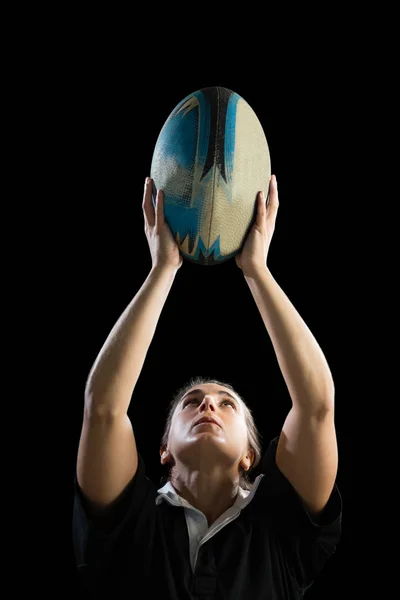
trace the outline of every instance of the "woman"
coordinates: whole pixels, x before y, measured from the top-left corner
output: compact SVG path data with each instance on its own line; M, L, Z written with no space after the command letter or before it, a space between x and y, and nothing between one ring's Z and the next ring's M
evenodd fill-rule
M130 401L167 295L183 260L164 217L163 194L158 191L155 211L151 199L152 181L147 177L143 202L145 228L152 259L152 269L142 287L116 323L92 367L86 386L84 416L78 453L73 522L74 544L78 568L93 598L153 597L155 593L169 600L202 599L300 599L334 551L340 537L342 503L335 481L338 461L334 416L334 385L328 365L314 337L274 279L266 264L279 204L276 178L272 175L268 199L259 193L256 219L241 253L234 258L252 293L274 347L293 404L280 433L262 456L257 430L247 404L228 383L207 379L191 380L172 401L160 450L160 461L171 469L167 483L159 489L146 477L143 458L137 451L133 430L127 414ZM246 474L260 462L261 473L250 486Z

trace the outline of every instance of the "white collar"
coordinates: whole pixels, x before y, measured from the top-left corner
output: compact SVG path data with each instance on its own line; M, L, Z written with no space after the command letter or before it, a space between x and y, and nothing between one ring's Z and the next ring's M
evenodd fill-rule
M191 504L178 494L169 480L165 485L158 489L159 494L156 498L156 505L160 504L163 500L166 501L172 505L181 506L188 508L194 508ZM251 490L246 490L243 488L239 487L238 493L235 502L233 506L241 509L251 502L252 499L264 474L261 474L256 477Z

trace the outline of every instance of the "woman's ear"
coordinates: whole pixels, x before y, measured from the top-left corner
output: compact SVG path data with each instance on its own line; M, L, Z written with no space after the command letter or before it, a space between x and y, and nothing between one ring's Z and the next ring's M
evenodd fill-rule
M249 449L247 455L242 459L241 464L242 468L247 472L253 463L255 458L255 453L253 449Z
M160 449L160 454L161 462L162 464L166 464L170 460L171 456L167 448L163 447L161 448Z

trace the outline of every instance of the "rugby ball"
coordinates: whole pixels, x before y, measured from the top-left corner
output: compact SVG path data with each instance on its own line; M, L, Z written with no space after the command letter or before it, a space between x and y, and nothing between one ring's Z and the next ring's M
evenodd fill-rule
M271 171L269 147L262 125L251 107L240 95L223 87L209 87L198 90L182 99L167 118L160 132L154 148L150 174L153 181L153 203L154 207L158 188L164 191L164 215L183 257L191 262L207 266L220 264L234 257L242 248L248 233L255 220L258 191L268 193Z

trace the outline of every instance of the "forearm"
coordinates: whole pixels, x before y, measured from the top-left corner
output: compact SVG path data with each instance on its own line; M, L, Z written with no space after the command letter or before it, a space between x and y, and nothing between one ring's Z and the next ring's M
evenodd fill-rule
M115 324L98 355L90 372L85 389L85 409L91 413L108 414L116 415L127 412L133 391L140 374L162 310L176 275L176 270L161 267L152 269L142 286Z
M334 397L334 383L329 367L322 351L313 335L288 298L274 279L267 267L254 277L246 279L273 345L281 371L289 391L293 405L299 406L308 411L317 413L333 407Z

